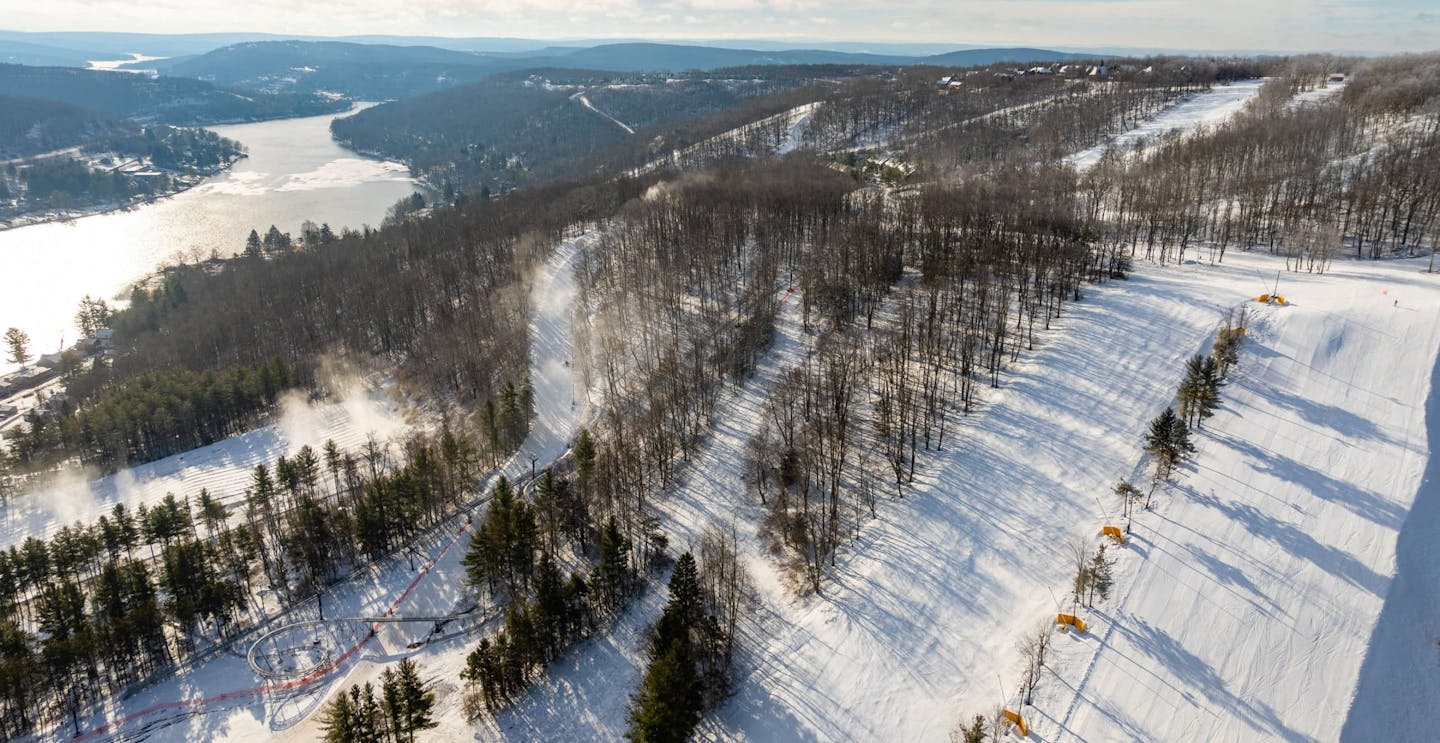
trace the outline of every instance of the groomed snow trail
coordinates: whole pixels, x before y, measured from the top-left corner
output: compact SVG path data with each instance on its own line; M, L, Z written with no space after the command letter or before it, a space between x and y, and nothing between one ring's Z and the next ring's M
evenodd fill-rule
M776 154L781 156L797 151L803 144L805 134L809 127L810 121L820 105L819 103L811 103L797 107L781 115L790 118L785 137L777 149Z
M1440 289L1414 260L1383 264L1340 262L1325 276L1282 276L1282 291L1294 304L1285 308L1252 305L1252 325L1218 411L1196 439L1197 457L1137 520L1130 544L1111 553L1117 560L1117 598L1087 613L1088 635L1058 634L1054 660L1027 718L1040 740L1336 740L1356 697L1349 739L1433 740L1439 657L1433 635L1437 622L1418 615L1437 608L1434 587L1395 581L1397 540L1409 514L1411 532L1435 527L1434 503L1415 502L1430 453L1425 411L1440 342ZM1434 575L1434 536L1418 539L1413 533L1401 539L1401 560L1422 566L1416 578ZM1388 593L1396 606L1388 630L1377 624ZM1373 636L1375 648L1357 697L1357 680ZM1157 365L1154 372L1178 381L1181 367ZM1231 277L1239 288L1261 284L1243 272ZM1400 722L1431 721L1427 729ZM1235 264L1259 262L1236 255Z
M250 669L243 657L245 647L218 655L124 701L117 710L86 728L108 725L104 737L139 737L159 741L288 739L313 741L321 736L316 712L335 689L377 678L386 666L404 657L415 657L423 676L434 679L441 698L438 710L440 740L471 736L474 728L464 721L458 693L458 675L475 637L462 637L412 648L408 645L426 637L432 628L427 624L384 625L367 641L365 625L347 624L330 630L343 647L356 649L328 677L297 689L277 689ZM535 421L522 449L501 469L513 482L529 479L533 460L541 467L565 453L584 407L576 397L571 367L573 302L576 290L572 262L596 235L588 233L561 243L535 278L531 290L533 314L530 329L532 383L535 393ZM443 615L473 602L473 592L464 586L464 570L460 562L468 545L469 529L463 514L415 540L408 551L325 593L326 617L391 615L400 616ZM318 617L314 603L293 610L270 626ZM483 504L469 515L483 515Z
M1171 299L1185 270L1144 269L1127 283L1087 287L1090 298L1067 309L1057 328L1003 376L1002 389L989 393L982 409L960 424L948 449L930 457L918 484L900 499L885 499L858 542L847 546L823 595L797 601L766 593L762 619L747 640L757 652L733 700L706 722L706 734L726 740L945 740L953 722L970 711L989 711L997 699L997 674L1013 689L1019 659L1014 639L1055 612L1048 586L1065 583L1064 545L1081 525L1100 522L1094 493L1115 475L1115 462L1131 461L1132 433L1172 392L1172 379L1151 377L1154 365L1175 366L1211 329L1221 313L1213 298L1181 303ZM738 457L679 497L697 504L738 495Z
M1127 152L1140 140L1153 140L1175 130L1189 132L1204 126L1211 126L1224 122L1242 110L1259 91L1265 80L1257 79L1234 82L1228 85L1218 85L1207 91L1199 93L1170 107L1135 128L1122 133L1097 146L1066 158L1065 162L1074 166L1077 170L1084 171L1098 162L1105 151L1112 146Z
M588 98L584 91L582 90L571 96L571 99L577 101L586 108L614 124L628 134L634 134L635 130L623 122L606 112L596 107Z
M1440 560L1437 556L1436 536L1440 534L1440 457L1434 457L1435 442L1440 442L1440 359L1436 363L1426 404L1426 427L1431 454L1414 504L1401 529L1397 544L1397 574L1386 596L1384 606L1370 638L1370 646L1360 670L1357 689L1341 732L1341 740L1358 741L1381 739L1393 741L1422 740L1440 730L1440 704L1436 703L1440 682Z
M753 380L725 398L706 448L684 472L679 491L659 503L675 547L683 549L710 525L735 523L762 604L746 630L735 696L701 724L702 740L945 740L953 724L1000 702L997 678L1013 693L1021 662L1015 640L1038 625L1050 625L1069 580L1066 545L1119 517L1108 488L1136 470L1144 425L1172 399L1185 357L1205 349L1225 312L1252 298L1282 264L1268 257L1231 253L1223 265L1142 266L1129 281L1093 286L987 396L982 409L960 424L954 445L930 459L919 486L879 505L879 515L844 552L823 596L789 598L755 533L761 507L743 494L739 469L743 443L762 417L764 396L780 371L802 358L809 342L791 313L781 313L778 343ZM1086 615L1094 629L1086 636L1058 635L1051 662L1061 676L1047 675L1028 715L1038 739L1053 740L1063 731L1069 740L1257 739L1337 733L1392 567L1394 538L1426 452L1414 404L1364 385L1392 383L1421 400L1439 337L1429 327L1440 298L1411 262L1385 265L1346 263L1324 277L1285 275L1281 286L1296 305L1261 313L1225 405L1201 437L1200 472L1219 465L1221 436L1256 435L1267 450L1296 449L1316 466L1353 461L1340 475L1322 475L1276 459L1259 467L1298 484L1256 483L1256 491L1216 477L1257 503L1236 503L1233 495L1163 495L1134 546L1119 551L1116 597ZM639 601L613 631L572 650L496 727L481 729L481 738L617 739L624 732L627 695L641 675L643 631L665 599L661 589ZM1159 541L1164 518L1185 525L1169 538L1196 540L1185 564L1166 563ZM1290 575L1299 576L1293 599L1304 614L1240 610L1284 593ZM1219 516L1195 525L1174 513L1194 500ZM1244 413L1245 433L1224 418L1265 399L1265 413ZM1270 490L1310 491L1314 503L1292 502ZM1329 520L1341 525L1311 536L1286 518L1323 530ZM1367 378L1362 385L1342 372L1353 361ZM1380 479L1352 491L1344 477ZM1392 476L1398 494L1375 496ZM1410 361L1393 367L1397 343ZM1266 380L1263 389L1246 391L1251 378ZM1209 666L1218 653L1236 662ZM1373 444L1392 447L1372 457Z

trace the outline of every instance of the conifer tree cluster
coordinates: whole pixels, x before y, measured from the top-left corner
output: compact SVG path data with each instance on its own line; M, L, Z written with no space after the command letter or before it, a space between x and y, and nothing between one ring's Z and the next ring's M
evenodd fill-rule
M736 622L748 601L751 588L735 551L733 529L730 533L715 527L703 536L699 564L688 550L677 559L668 587L670 597L655 626L648 645L649 664L631 703L627 738L635 743L681 742L687 740L706 709L717 705L729 691L729 674Z
M186 369L157 370L119 382L109 382L109 368L98 362L88 371L76 370L68 387L71 396L50 415L32 411L22 429L7 433L8 455L17 471L39 471L73 460L107 470L150 461L204 446L249 429L271 411L283 391L308 384L310 377L307 371L277 358L256 366L236 366L216 371L198 372Z
M587 486L597 447L583 428L574 440L575 478L565 478L549 468L534 481L533 499L527 499L502 477L492 492L486 514L476 526L463 562L470 586L509 603L504 628L480 641L469 655L461 677L467 684L466 713L472 719L498 710L514 699L546 665L555 660L576 640L592 633L600 619L613 616L640 586L632 557L633 545L617 516L610 514L601 525L594 522ZM579 569L565 574L561 563L591 565L587 576Z
M1185 376L1179 386L1177 396L1181 416L1190 428L1199 428L1204 420L1212 416L1219 403L1219 389L1223 384L1219 363L1213 355L1198 354L1187 361Z
M1204 420L1212 416L1220 401L1219 393L1229 369L1238 361L1238 346L1245 333L1245 315L1242 309L1237 322L1228 315L1218 332L1210 354L1197 354L1186 361L1184 376L1176 389L1179 412L1169 406L1151 422L1144 438L1145 450L1153 458L1154 468L1151 495L1159 484L1168 481L1176 465L1190 457L1196 451L1190 437L1192 430L1201 426ZM1117 485L1116 493L1125 497L1129 493ZM1145 505L1149 506L1148 496Z
M487 398L481 408L481 425L488 451L496 453L510 452L519 446L527 434L534 404L534 394L530 379L527 373L518 387L511 381L506 381L501 389L498 405L495 398ZM499 464L498 459L491 464Z
M695 635L701 628L704 618L697 567L692 555L687 551L677 560L669 585L669 600L654 629L649 648L650 661L640 686L632 700L627 738L635 743L684 743L700 720L704 699L700 675L697 667Z
M1145 451L1154 458L1155 478L1156 483L1167 481L1172 473L1174 466L1188 458L1195 450L1190 438L1190 429L1183 418L1176 414L1173 407L1167 407L1162 413L1152 420L1145 438Z
M372 684L354 685L336 695L322 713L323 740L327 743L413 743L416 732L437 727L433 715L435 696L428 683L420 678L417 665L412 659L405 658L395 667L384 670L378 697Z
M282 611L307 600L367 561L388 554L398 545L454 513L477 471L475 447L447 427L435 442L414 437L395 450L373 441L359 452L346 452L330 441L318 452L307 445L269 465L257 465L243 497L199 491L193 498L168 495L157 503L130 508L121 502L92 523L64 526L48 539L33 537L0 553L0 737L21 737L39 722L66 719L78 729L79 717L116 692L194 654L196 637L222 642L235 635L240 625L262 623L268 614L249 597L266 587L279 599Z

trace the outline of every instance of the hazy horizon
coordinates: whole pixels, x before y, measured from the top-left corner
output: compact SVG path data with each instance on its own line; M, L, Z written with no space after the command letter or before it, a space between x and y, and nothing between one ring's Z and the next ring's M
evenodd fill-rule
M263 34L336 37L366 35L411 36L457 39L479 37L561 42L570 41L639 40L724 43L733 40L804 44L912 44L946 46L1023 46L1227 52L1401 52L1434 49L1440 36L1440 12L1427 0L1286 0L1265 4L1236 0L1219 0L1199 6L1174 0L981 0L956 4L926 2L891 8L844 0L824 4L815 0L589 0L571 3L552 0L420 0L398 5L385 0L352 0L301 4L271 0L221 0L201 6L178 0L158 0L140 5L123 0L56 0L50 3L11 9L4 24L9 30L37 33L76 32L74 18L107 19L87 26L84 33ZM235 29L236 17L255 19L262 29Z

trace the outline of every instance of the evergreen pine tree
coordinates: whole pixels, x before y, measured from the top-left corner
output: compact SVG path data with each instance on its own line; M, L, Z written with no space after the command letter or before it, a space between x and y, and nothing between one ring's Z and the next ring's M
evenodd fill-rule
M581 428L575 436L572 446L572 450L576 461L577 471L582 483L587 481L592 470L596 454L594 442L587 429Z
M252 229L246 240L244 255L248 258L260 258L262 255L262 242L260 236L256 230Z
M402 711L400 718L401 724L396 733L397 740L401 732L413 743L417 731L435 728L438 724L433 717L435 694L420 677L416 663L411 658L400 661L395 677L397 695Z
M964 743L984 743L987 739L985 720L982 715L976 715L970 725L962 729L960 739Z
M624 537L613 514L607 520L602 532L600 542L600 560L596 570L596 583L606 605L613 607L629 592L630 572L629 563L630 541Z
M351 743L361 738L358 717L349 691L342 689L326 707L321 716L321 727L324 732L323 739L326 743Z
M677 639L650 663L638 692L632 699L627 739L636 743L684 743L700 720L701 690L690 643Z
M543 652L543 659L548 661L555 657L569 633L568 607L560 573L549 553L542 553L537 574L535 589L535 630Z
M1109 592L1113 584L1112 568L1114 563L1106 557L1106 544L1102 542L1098 547L1088 569L1090 578L1089 582L1090 602L1093 606L1094 596L1098 594L1101 600L1108 598Z
M696 563L691 553L687 551L678 558L669 583L669 601L657 624L652 653L657 655L665 650L672 641L683 638L687 643L691 641L691 632L699 627L704 615L704 609Z

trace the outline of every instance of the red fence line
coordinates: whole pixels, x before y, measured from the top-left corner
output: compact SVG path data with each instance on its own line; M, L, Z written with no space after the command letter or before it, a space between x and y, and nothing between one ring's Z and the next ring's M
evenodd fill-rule
M72 741L81 741L111 732L133 721L162 711L199 708L236 699L297 688L308 684L327 676L357 652L374 637L379 627L379 623L372 623L368 634L327 665L302 678L280 683L272 683L249 689L237 690L199 699L157 703L136 712L124 715L110 722L74 737ZM440 560L460 539L470 526L467 520L456 532L454 538L441 549L384 612L385 616L391 616Z

